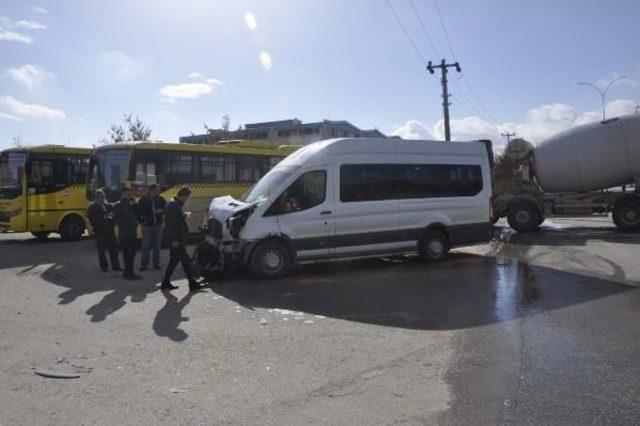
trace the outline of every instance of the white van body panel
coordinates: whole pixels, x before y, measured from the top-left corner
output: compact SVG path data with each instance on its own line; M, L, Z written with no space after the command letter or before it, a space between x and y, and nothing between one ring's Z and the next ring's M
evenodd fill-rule
M267 195L252 205L253 210L237 235L243 258L247 260L256 244L268 237L276 237L287 243L298 262L303 262L341 258L367 257L377 254L399 253L417 250L419 240L430 227L436 226L447 234L451 246L487 241L490 237L491 222L490 202L492 194L492 180L487 146L480 142L411 141L382 139L332 139L307 145L286 158L267 174L263 179L273 173L285 171L291 174L269 190ZM482 189L471 196L449 196L425 198L408 198L342 202L341 197L341 167L346 165L424 166L437 165L462 166L479 166L482 177ZM265 214L283 192L303 174L318 170L326 171L326 190L324 202L311 208L272 216ZM211 207L212 213L216 209L214 200Z

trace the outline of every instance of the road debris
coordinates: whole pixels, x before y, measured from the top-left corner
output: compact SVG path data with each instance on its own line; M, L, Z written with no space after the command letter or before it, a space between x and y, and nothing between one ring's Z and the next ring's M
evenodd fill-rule
M44 369L37 369L33 372L40 376L48 378L57 378L64 379L77 378L81 377L81 374L77 373L61 371L60 370Z

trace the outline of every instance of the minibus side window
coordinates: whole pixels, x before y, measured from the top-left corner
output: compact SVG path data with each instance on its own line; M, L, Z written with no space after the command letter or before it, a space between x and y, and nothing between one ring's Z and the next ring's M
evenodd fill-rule
M306 172L295 180L278 198L270 207L264 215L268 216L292 213L309 209L324 203L326 196L326 182L327 176L324 170Z

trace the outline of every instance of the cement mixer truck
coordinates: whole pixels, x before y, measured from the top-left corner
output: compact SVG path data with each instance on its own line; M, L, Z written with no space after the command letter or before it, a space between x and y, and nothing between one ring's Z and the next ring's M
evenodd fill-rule
M518 166L512 190L497 195L494 201L494 218L506 217L510 226L518 232L534 231L547 217L560 216L580 216L610 213L616 226L624 230L640 230L640 115L636 114L609 119L601 122L574 127L550 138L535 146L521 139L514 139L506 146L505 155Z

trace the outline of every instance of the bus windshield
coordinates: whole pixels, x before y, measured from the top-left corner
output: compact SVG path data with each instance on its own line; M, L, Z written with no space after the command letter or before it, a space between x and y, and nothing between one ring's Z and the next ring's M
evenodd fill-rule
M22 178L26 155L25 153L3 153L0 157L0 198L8 199L18 197L22 192Z
M292 175L293 171L288 169L280 168L275 168L270 171L255 184L245 195L242 201L247 203L251 203L265 199L267 199L273 189L278 187L285 180Z
M127 181L129 175L130 149L115 149L109 150L98 151L93 155L89 174L89 181L88 190L92 192L98 189L104 189L111 193L115 193L119 192L122 186L123 182Z

